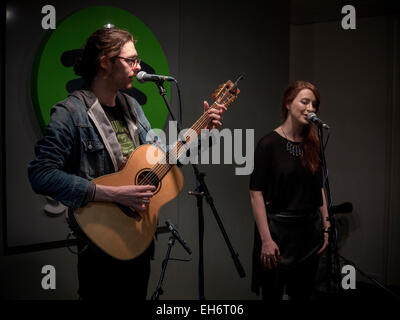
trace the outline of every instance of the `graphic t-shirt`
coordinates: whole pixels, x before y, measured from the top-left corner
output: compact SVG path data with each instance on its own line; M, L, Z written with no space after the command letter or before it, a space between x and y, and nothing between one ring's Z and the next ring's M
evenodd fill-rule
M129 131L123 112L122 107L117 101L117 105L112 107L101 104L112 126L115 133L116 133L117 139L120 145L124 163L128 157L134 150L136 147L132 138Z

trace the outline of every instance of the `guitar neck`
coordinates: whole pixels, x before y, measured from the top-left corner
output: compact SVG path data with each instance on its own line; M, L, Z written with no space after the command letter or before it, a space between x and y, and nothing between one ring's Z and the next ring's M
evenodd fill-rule
M170 151L170 156L171 158L174 154L177 158L177 160L186 152L191 144L198 139L198 137L201 133L201 129L206 129L212 120L209 116L207 111L202 114L202 116L184 133L184 141L177 141ZM218 109L215 102L210 108Z
M177 162L182 155L185 154L192 143L197 140L201 132L201 130L207 128L210 123L212 119L209 117L208 112L204 112L196 122L185 132L184 137L185 141L177 141L173 146L158 163L154 165L150 170L155 173L160 181L168 172L172 168L173 164ZM216 103L209 107L217 109Z
M192 143L197 140L201 132L201 130L207 128L212 120L206 110L195 123L184 134L184 141L178 140L170 150L160 159L158 163L151 168L151 172L157 175L158 180L161 180L177 162L182 155L186 153ZM211 97L216 101L209 107L213 109L218 109L217 105L218 103L223 104L227 107L235 100L240 91L237 87L238 81L244 77L242 76L234 83L228 81L217 89Z

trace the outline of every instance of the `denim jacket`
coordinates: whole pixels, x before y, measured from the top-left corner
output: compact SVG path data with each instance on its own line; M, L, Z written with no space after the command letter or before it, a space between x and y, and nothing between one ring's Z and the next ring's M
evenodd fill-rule
M51 110L51 119L42 139L35 145L35 158L28 166L28 174L33 190L37 193L47 195L73 209L83 207L94 197L95 185L91 180L100 176L118 171L122 164L123 159L118 141L110 122L93 92L85 90L80 90L74 92L64 100L56 104ZM150 125L137 101L126 94L118 93L117 98L121 103L128 128L136 146L154 141L158 139L151 131Z

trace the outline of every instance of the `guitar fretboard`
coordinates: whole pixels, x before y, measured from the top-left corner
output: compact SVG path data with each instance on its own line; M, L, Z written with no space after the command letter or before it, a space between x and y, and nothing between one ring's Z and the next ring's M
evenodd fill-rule
M201 132L201 130L207 128L212 119L206 110L199 119L194 123L192 127L185 132L183 141L178 140L170 150L154 165L146 176L140 183L141 185L154 184L162 179L177 162L182 155L186 153L193 141L197 140ZM225 104L226 108L230 105L240 91L236 87L230 80L214 95L215 102L210 107L210 109L217 109L217 103Z
M204 112L202 116L194 123L192 127L185 132L184 137L185 141L177 141L173 146L151 169L153 175L149 175L149 179L144 179L141 184L145 184L153 182L154 178L161 180L177 162L182 155L186 153L192 143L197 139L201 132L201 130L207 128L212 119L209 117L208 112ZM209 107L212 108L216 108L216 103ZM155 173L156 177L153 177Z

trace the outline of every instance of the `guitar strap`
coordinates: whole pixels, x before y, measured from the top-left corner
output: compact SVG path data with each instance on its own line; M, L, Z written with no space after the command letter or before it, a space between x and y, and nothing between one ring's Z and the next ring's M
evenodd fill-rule
M69 227L71 231L67 239L69 239L69 236L72 235L77 239L81 240L85 243L85 247L80 251L75 252L70 249L68 243L67 245L68 249L72 252L79 255L80 254L86 251L87 247L92 245L94 244L88 236L82 231L77 222L74 216L73 212L74 211L70 208L69 207L66 213L66 219Z

